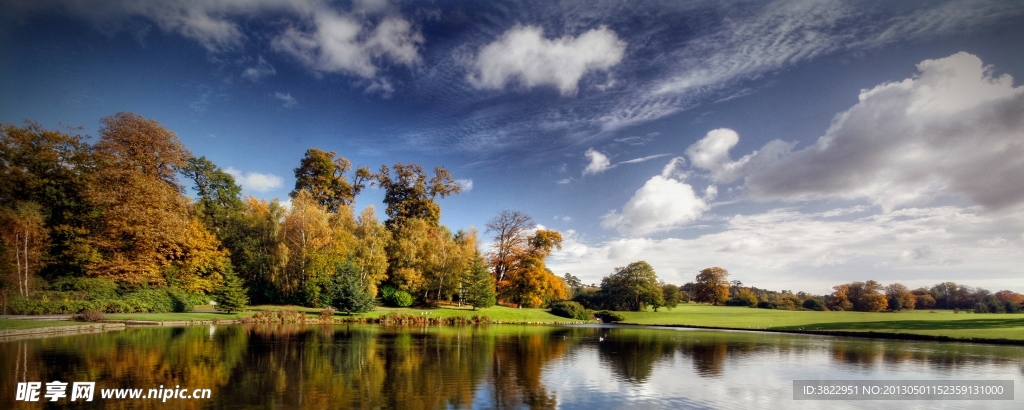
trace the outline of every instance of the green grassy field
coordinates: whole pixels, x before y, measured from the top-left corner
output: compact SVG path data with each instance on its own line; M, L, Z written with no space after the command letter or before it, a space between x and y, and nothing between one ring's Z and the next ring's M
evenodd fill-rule
M48 327L68 326L91 324L86 322L81 322L62 320L44 320L22 319L0 319L0 330L5 330L28 329Z
M945 310L929 311L907 311L890 313L793 311L685 304L671 310L636 312L620 312L626 319L624 323L644 325L664 325L757 330L866 332L942 336L959 339L1007 339L1024 341L1024 314L991 314L957 313ZM353 316L375 318L391 313L444 317L484 315L497 322L533 323L577 323L577 321L556 316L542 309L518 309L496 306L491 308L475 310L465 307L419 308L394 308L380 307L371 312ZM251 306L246 311L229 314L214 311L208 306L200 306L192 313L158 313L108 314L105 318L119 320L183 321L231 320L253 315L255 311L286 310L305 312L309 316L318 316L321 309L292 306ZM80 324L80 322L0 319L0 329L17 329Z
M874 332L898 334L910 334L968 339L975 338L1024 340L1024 314L992 314L954 313L947 310L887 312L882 313L846 312L791 311L687 304L683 304L670 311L662 309L658 312L620 312L626 319L626 323L653 325L672 325L756 330L815 331Z

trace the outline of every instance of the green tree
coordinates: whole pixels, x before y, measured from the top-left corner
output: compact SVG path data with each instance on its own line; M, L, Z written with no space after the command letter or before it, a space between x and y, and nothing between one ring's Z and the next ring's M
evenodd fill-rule
M616 310L642 311L646 305L660 306L664 303L662 290L654 269L646 261L636 261L624 267L618 267L613 274L602 279L601 288L606 297L606 303Z
M336 264L334 275L327 292L332 306L339 311L350 313L361 313L371 311L375 308L374 299L361 278L360 267L350 260Z
M728 271L719 267L713 267L702 270L696 277L693 291L694 301L705 303L710 303L714 305L719 305L723 303L728 299L730 283L728 280Z
M229 226L246 209L241 197L241 187L235 183L234 178L205 157L188 159L186 166L182 168L182 173L194 182L194 188L198 197L195 204L195 216L222 241L226 240Z
M680 294L680 288L676 285L663 283L661 286L663 297L663 306L670 310L678 306L681 299Z
M584 287L582 281L577 277L569 273L567 273L562 277L569 291L569 299L574 298L577 293Z
M215 300L216 303L215 308L220 311L231 313L238 311L242 311L248 303L245 290L240 279L233 273L230 272L225 275L223 285L214 292Z
M96 255L87 237L95 224L96 208L86 195L93 185L96 165L96 157L84 136L43 129L38 123L26 122L26 126L0 125L0 203L9 207L17 202L33 202L39 205L45 225L48 245L44 250L42 259L46 262L39 266L41 275L50 279L65 275L80 276L85 274L88 264Z
M469 269L469 273L462 285L465 292L463 292L466 303L474 307L474 310L478 308L487 308L493 306L496 302L495 284L494 279L488 270L486 264L481 258L475 257Z
M292 198L296 197L300 191L308 191L314 200L328 212L335 213L343 206L352 204L357 196L365 186L365 182L373 177L368 168L362 166L354 172L351 182L346 175L351 170L352 165L346 158L338 156L334 151L326 152L315 148L311 148L306 151L299 167L294 170L296 181L294 189L290 194Z
M392 233L411 219L421 219L436 227L440 219L440 207L434 200L460 193L462 188L451 178L450 172L441 167L435 167L433 177L428 180L428 176L421 166L416 164L405 165L398 163L393 166L394 176L386 165L382 165L379 172L374 176L375 181L385 192L386 213L390 218L384 223Z

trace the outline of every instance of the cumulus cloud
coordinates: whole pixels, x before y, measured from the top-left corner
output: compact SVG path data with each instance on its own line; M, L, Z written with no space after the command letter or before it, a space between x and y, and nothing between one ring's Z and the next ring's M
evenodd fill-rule
M857 105L836 116L831 127L813 145L792 152L792 145L774 140L760 150L734 162L721 154L735 144L728 133L714 131L687 150L695 166L710 171L715 180L726 181L743 176L750 195L763 199L864 198L888 211L899 207L926 204L938 197L963 196L989 210L1015 210L1024 206L1024 184L1020 184L1020 175L1024 175L1024 87L1014 87L1010 75L995 76L975 55L960 53L948 57L920 62L917 76L897 82L883 84L861 93Z
M717 194L717 189L713 185L707 188L704 196L698 196L692 186L684 182L686 175L678 170L685 161L680 157L676 157L666 165L661 174L650 178L631 198L623 207L621 211L612 211L602 217L601 226L608 229L614 229L625 235L642 235L675 229L697 219L710 207L709 203Z
M508 83L517 81L526 88L541 86L554 86L564 95L572 95L577 92L579 80L590 71L606 71L621 62L625 53L626 43L618 38L615 32L603 26L588 31L576 37L566 36L556 39L545 39L542 28L534 26L517 26L510 29L493 42L483 47L476 56L472 66L472 71L467 78L470 84L477 89L503 89Z
M275 92L274 97L282 101L285 108L289 108L294 106L298 104L297 100L288 93Z
M610 164L608 157L600 152L590 148L583 154L591 161L584 170L582 175L595 174L603 172L609 168Z
M244 173L240 170L230 167L225 169L226 173L230 174L241 187L247 190L259 192L264 192L281 187L284 180L280 177L272 174L266 174L255 172L250 172Z
M418 47L425 41L421 33L414 31L409 21L396 17L389 17L380 22L367 38L364 34L363 23L354 17L330 10L321 10L314 16L312 31L294 26L290 27L272 41L272 46L275 50L292 56L306 66L318 72L343 72L366 78L373 78L379 69L373 59L384 59L410 67L419 61Z

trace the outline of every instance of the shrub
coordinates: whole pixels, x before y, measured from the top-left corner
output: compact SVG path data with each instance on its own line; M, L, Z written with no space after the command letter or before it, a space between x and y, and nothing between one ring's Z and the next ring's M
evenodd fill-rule
M756 305L756 300L752 300L747 298L732 298L723 303L727 306L752 306Z
M757 308L768 309L776 309L776 305L773 303L766 301L762 301L757 304Z
M62 292L79 292L84 293L82 299L114 299L118 297L117 290L117 284L111 280L96 278L74 277L63 277L53 282L50 286L51 290Z
M124 295L123 299L134 307L136 312L143 312L162 313L173 312L175 307L174 301L166 289L143 289Z
M625 320L625 317L617 313L611 311L605 310L594 313L594 316L601 320L603 322L607 323L620 322Z
M334 315L335 315L335 311L332 307L328 307L321 310L320 315L320 319L323 320L332 320Z
M77 320L89 322L98 322L105 319L103 312L97 310L91 309L85 309L80 312L76 318Z
M826 310L825 304L822 300L816 299L808 299L803 302L802 307L809 310L822 311Z
M386 286L381 289L381 297L387 305L395 307L407 307L412 305L414 298L408 292L396 289L390 286Z
M551 307L551 313L563 317L580 320L590 320L591 314L579 303L572 301L560 301L552 304Z

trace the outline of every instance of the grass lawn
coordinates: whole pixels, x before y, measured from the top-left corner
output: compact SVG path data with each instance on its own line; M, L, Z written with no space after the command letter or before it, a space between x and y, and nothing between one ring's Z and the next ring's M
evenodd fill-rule
M401 308L379 307L371 312L353 315L359 317L376 318L391 313L414 315L426 314L435 317L451 317L460 316L471 317L476 315L487 316L493 321L510 322L558 322L563 323L580 322L554 315L542 309L517 309L500 306L483 309L474 310L470 307L445 306L436 308ZM197 306L193 312L181 313L143 313L121 314L107 314L106 319L129 320L164 321L229 320L250 316L256 311L290 310L301 312L306 312L307 316L317 317L322 309L296 306L258 305L247 307L246 312L238 312L230 314L217 312L208 306ZM338 317L345 313L336 313Z
M809 330L914 334L968 339L972 338L1024 340L1024 314L991 314L957 313L945 310L872 313L866 312L838 312L792 311L687 304L683 304L670 311L663 309L658 312L620 312L626 319L625 323L660 325L671 325L749 329L790 330Z
M22 319L0 319L0 330L7 330L26 329L63 326L86 325L92 323L66 320L44 320Z

